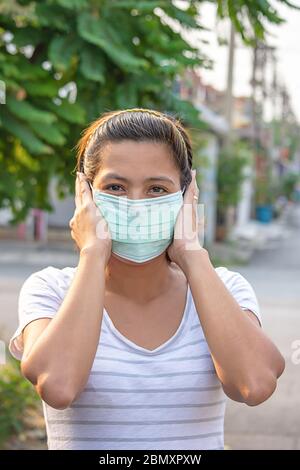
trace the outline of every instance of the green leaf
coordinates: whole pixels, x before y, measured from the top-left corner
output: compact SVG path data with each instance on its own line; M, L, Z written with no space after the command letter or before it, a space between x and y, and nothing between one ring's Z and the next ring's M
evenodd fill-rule
M8 96L6 102L7 106L10 111L17 117L26 121L30 121L35 122L46 124L50 124L56 121L57 119L54 115L46 111L41 111L43 110L38 109L29 103L25 101L20 101L11 96Z
M39 22L41 26L44 26L61 31L71 31L71 24L69 16L65 15L65 10L61 7L57 5L51 5L44 2L42 3L37 3L35 8L37 17Z
M44 123L38 123L40 124L34 126L34 130L35 134L42 138L44 140L48 143L54 146L58 146L63 145L66 143L66 138L65 138L57 127L53 125L48 125Z
M49 81L47 82L40 83L24 82L23 85L25 89L30 95L34 96L49 97L56 97L59 89L59 84L54 82L55 81Z
M86 117L85 110L77 103L71 103L65 100L60 104L56 104L49 102L47 104L48 109L49 109L62 118L71 123L78 124L84 124Z
M51 148L44 144L41 140L36 137L29 127L19 121L6 112L5 111L5 116L3 120L3 127L10 133L20 139L23 144L28 150L34 154L49 154L52 152Z
M14 148L14 155L17 162L20 162L21 165L28 168L29 170L34 172L39 170L40 169L39 160L35 158L35 156L30 155L26 149L18 142L16 140Z
M116 104L118 108L135 107L137 106L138 102L138 91L137 85L134 81L134 80L131 79L127 81L127 82L120 85L119 86L116 91Z
M27 26L22 28L18 28L14 31L13 40L12 42L18 47L23 47L27 45L36 46L41 42L41 35L39 30L38 29L34 29L30 26Z
M166 0L149 0L147 1L139 0L138 4L135 0L115 0L115 1L111 3L110 7L116 9L126 9L130 10L134 9L137 10L142 13L147 13L151 12L156 8L160 7L162 8L166 6Z
M73 10L79 10L85 7L89 4L88 0L57 0L57 3L61 6L68 9Z
M197 17L192 15L191 14L184 11L172 4L172 2L167 2L163 8L163 9L167 15L173 19L177 20L181 25L192 28L196 28L195 29L199 27L199 22L197 21Z
M123 45L121 40L116 41L116 34L112 34L107 22L88 13L84 12L78 17L78 32L81 37L89 43L97 45L103 49L111 60L121 68L127 71L132 71L132 69L137 69L147 67L147 62L145 59L136 57Z
M34 64L24 57L18 56L19 60L14 64L10 63L5 64L5 66L14 65L10 72L8 68L8 73L15 78L22 80L37 81L40 79L46 80L49 76L49 72L45 70L39 65Z
M56 36L51 42L49 48L49 58L51 62L56 69L60 71L66 71L71 64L72 58L77 51L79 46L79 42L74 37L70 36Z
M90 80L96 81L105 84L105 71L106 71L104 59L99 51L97 53L97 48L93 49L93 46L85 45L80 54L80 70L84 77Z
M20 76L20 72L18 68L15 64L11 63L8 62L8 63L2 65L2 70L4 75L7 77L19 78Z

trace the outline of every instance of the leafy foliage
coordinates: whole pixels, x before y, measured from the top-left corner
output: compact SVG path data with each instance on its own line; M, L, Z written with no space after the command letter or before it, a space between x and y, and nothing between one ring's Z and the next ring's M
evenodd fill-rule
M293 200L294 194L294 193L297 183L299 186L300 182L300 178L299 174L291 173L287 173L283 179L282 183L282 187L281 190L283 195L289 200Z
M138 2L102 0L46 0L42 2L22 0L0 3L0 76L6 87L6 105L2 106L0 136L0 161L1 169L0 192L0 207L11 207L15 223L23 218L31 206L51 210L48 199L48 184L54 173L58 178L58 190L63 190L67 185L73 192L74 146L83 127L107 110L136 106L151 107L172 111L196 127L201 125L198 112L190 103L179 100L173 90L174 79L186 68L204 64L204 59L199 51L189 44L162 19L155 9L159 7L171 18L187 28L197 27L196 8L193 4L185 11L173 6L171 2L149 1Z
M0 447L10 435L19 433L24 429L23 414L26 408L36 408L40 402L40 400L31 383L22 376L20 372L19 362L13 359L11 359L7 365L1 367L0 384L0 401L1 405L0 422Z
M244 170L246 166L250 162L252 154L250 149L246 143L237 140L230 148L226 146L219 156L218 162L217 183L217 205L219 220L223 219L226 209L231 206L236 206L239 201L242 184L246 176Z
M180 7L170 0L49 0L38 1L30 0L0 0L0 79L5 86L6 104L1 106L0 129L0 207L11 207L14 223L23 219L31 207L51 210L48 197L49 182L54 174L58 183L58 194L69 191L73 192L74 147L82 128L105 111L127 107L151 107L174 112L188 127L201 128L199 113L190 102L179 99L174 89L174 81L189 67L207 66L208 62L199 49L194 47L185 40L182 33L203 28L199 21L198 11L202 0L188 0ZM242 37L246 38L246 20L253 26L255 34L261 33L263 19L277 23L281 21L273 7L265 0L226 1L218 0L218 13L221 18L230 15Z
M271 1L265 0L217 0L217 2L213 1L212 3L217 3L218 16L221 18L225 18L230 17L234 25L236 30L247 44L255 44L257 39L264 40L268 22L269 23L280 24L286 21L279 15L278 8L279 4L296 9L300 7L287 0L275 0Z

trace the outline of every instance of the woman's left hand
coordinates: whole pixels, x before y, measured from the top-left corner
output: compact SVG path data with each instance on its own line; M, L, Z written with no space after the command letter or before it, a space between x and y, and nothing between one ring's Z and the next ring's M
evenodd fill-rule
M174 238L172 243L167 250L170 259L177 264L183 269L186 262L193 259L193 254L197 251L207 251L201 246L200 239L204 237L201 231L204 229L203 221L203 217L199 218L198 203L199 191L196 180L196 170L192 170L192 179L184 195L183 201L183 205L180 210L175 224L174 233Z

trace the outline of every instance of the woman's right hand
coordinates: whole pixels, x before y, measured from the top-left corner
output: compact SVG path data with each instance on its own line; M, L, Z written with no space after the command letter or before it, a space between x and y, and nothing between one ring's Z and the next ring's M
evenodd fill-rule
M108 263L111 253L111 248L112 244L111 239L111 235L106 221L94 201L92 195L89 185L84 174L77 172L75 187L75 211L73 216L69 223L71 230L71 236L75 241L81 253L88 251L97 252L104 256L106 264Z
M87 180L84 176L76 179L75 212L69 223L71 228L71 235L80 249L79 262L72 281L62 302L53 311L57 293L53 287L43 280L38 294L37 303L42 299L46 306L52 295L54 300L49 306L55 314L51 320L42 318L30 322L24 330L24 354L22 359L21 368L23 374L35 387L42 400L52 407L60 410L68 408L81 394L88 380L98 347L101 329L105 290L105 267L110 257L111 251L111 239L107 224L100 211L94 202ZM101 229L103 236L98 236ZM65 373L67 369L67 378Z

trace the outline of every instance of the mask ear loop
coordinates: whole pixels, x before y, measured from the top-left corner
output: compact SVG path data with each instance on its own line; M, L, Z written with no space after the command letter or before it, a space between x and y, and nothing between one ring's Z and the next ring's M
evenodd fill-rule
M84 173L84 171L83 158L80 163L80 171L83 175ZM93 187L90 181L87 178L87 181L89 185L92 195L94 191L93 188Z
M90 181L88 180L86 181L88 182L92 195L94 191L93 192L93 187Z
M183 197L185 193L188 186L188 184L186 184L185 183L184 188L182 191Z

